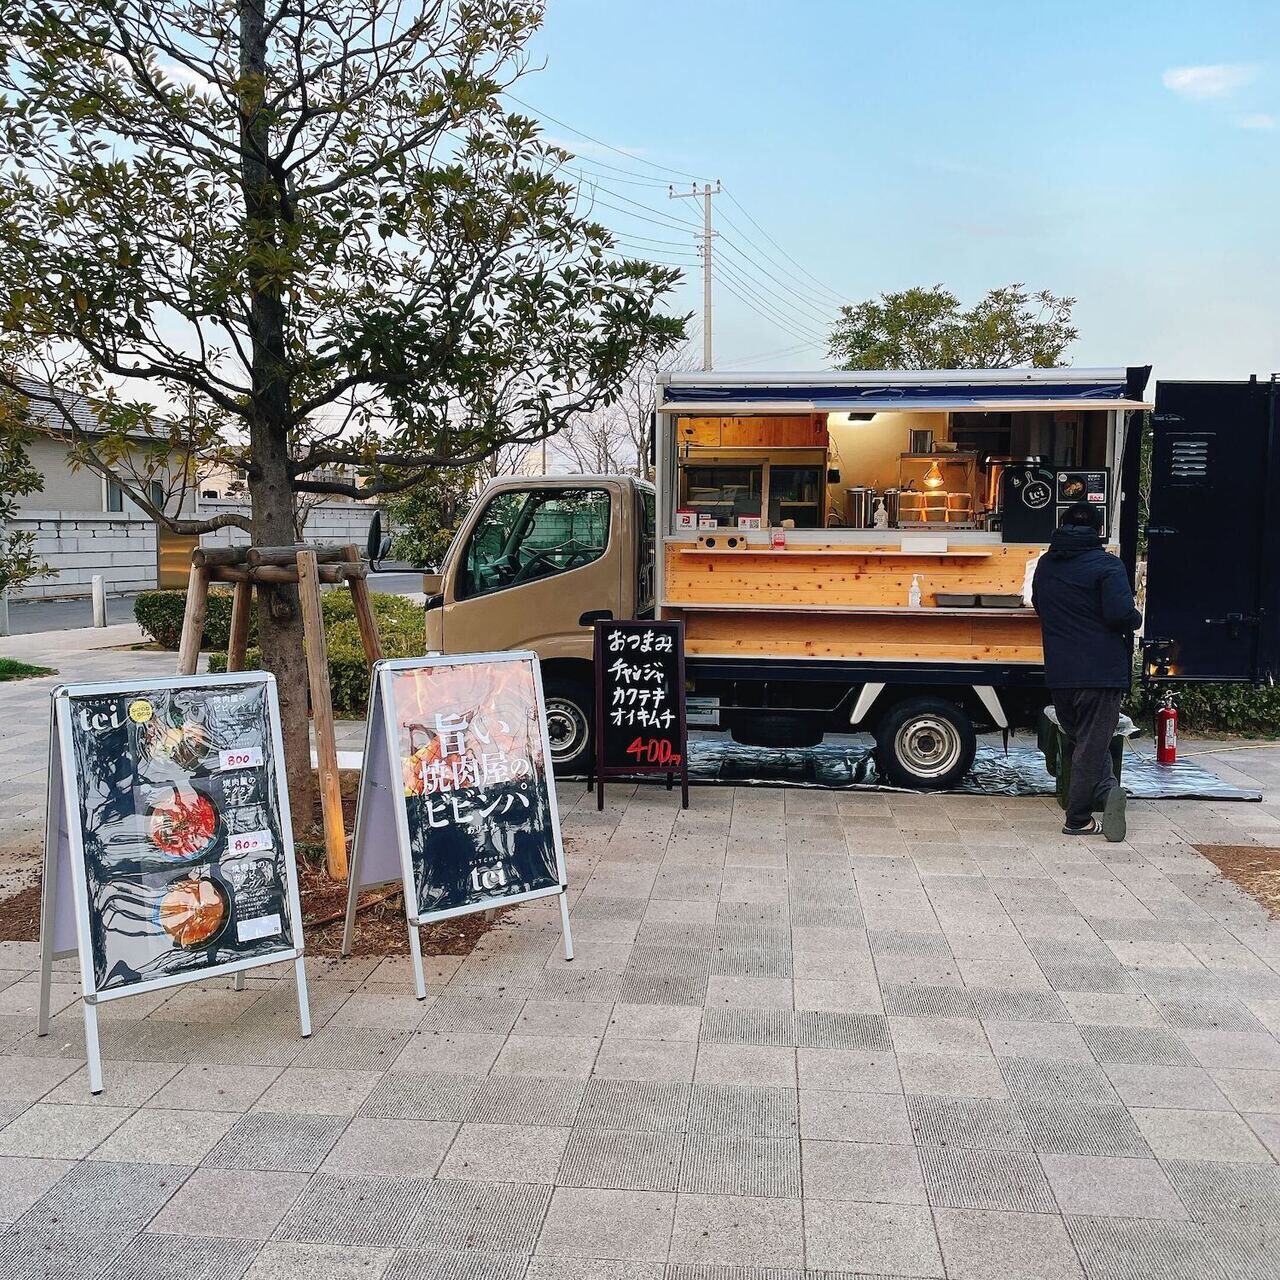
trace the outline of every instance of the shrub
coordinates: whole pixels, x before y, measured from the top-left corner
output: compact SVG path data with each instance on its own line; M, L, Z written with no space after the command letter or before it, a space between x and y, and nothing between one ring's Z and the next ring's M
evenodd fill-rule
M146 635L163 648L173 650L179 649L187 594L185 590L158 590L141 592L136 599L134 609L135 619ZM209 593L201 647L207 649L225 649L228 643L231 615L231 591L224 587L213 587Z
M369 674L349 592L345 588L327 592L322 596L331 696L335 717L346 719L362 719L367 713ZM371 601L385 657L413 657L424 651L423 617L421 607L404 597L385 593L371 593ZM225 671L226 652L210 653L209 667L210 671ZM246 668L253 669L261 665L261 651L255 647L246 653Z
M1171 686L1179 712L1179 730L1203 734L1227 733L1274 738L1280 725L1280 687L1243 684L1187 684ZM1126 709L1137 722L1149 728L1156 710L1161 706L1166 687L1157 683L1147 689L1136 683Z

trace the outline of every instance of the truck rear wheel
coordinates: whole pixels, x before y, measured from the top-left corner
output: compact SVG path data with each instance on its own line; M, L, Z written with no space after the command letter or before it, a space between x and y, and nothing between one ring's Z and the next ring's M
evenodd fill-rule
M592 727L593 699L590 684L553 672L544 674L544 689L548 730L553 768L556 775L574 775L587 773L593 757Z
M916 698L899 702L886 713L876 729L877 758L880 769L894 785L911 788L947 789L959 782L971 768L976 750L976 734L969 715L958 705L939 698Z

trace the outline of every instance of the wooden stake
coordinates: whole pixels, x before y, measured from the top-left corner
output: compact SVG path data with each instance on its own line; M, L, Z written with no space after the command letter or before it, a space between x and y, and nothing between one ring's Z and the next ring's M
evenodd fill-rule
M244 669L252 612L253 590L251 582L246 579L236 583L233 592L232 609L228 643L226 671L237 672Z
M304 622L304 647L308 668L313 721L315 734L326 850L326 868L332 879L345 880L348 873L346 845L332 704L316 554L309 549L297 552L299 592Z
M355 614L366 659L370 667L384 656L370 598L367 582L364 577L352 574L347 580L353 601ZM347 564L362 568L359 548L353 544L343 547L342 558Z
M203 567L193 567L189 582L179 650L177 671L179 675L193 675L196 671L207 610L209 578L208 570Z

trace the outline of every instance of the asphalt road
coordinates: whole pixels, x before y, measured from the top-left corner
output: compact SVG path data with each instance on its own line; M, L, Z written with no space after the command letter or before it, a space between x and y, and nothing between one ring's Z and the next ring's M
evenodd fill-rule
M92 627L92 604L89 597L70 600L11 601L9 607L9 630L14 635ZM422 591L422 574L413 570L372 573L369 578L370 590L397 594L414 594ZM112 624L133 621L134 594L107 597L107 623Z

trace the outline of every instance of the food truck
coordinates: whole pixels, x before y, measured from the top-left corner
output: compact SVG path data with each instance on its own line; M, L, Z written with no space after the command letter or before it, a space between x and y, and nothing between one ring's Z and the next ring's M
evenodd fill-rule
M803 748L831 733L874 733L880 769L897 785L945 789L971 768L978 731L1031 724L1046 703L1039 622L1027 599L1030 576L1066 507L1082 498L1103 507L1107 544L1135 577L1141 524L1146 536L1147 591L1141 665L1146 679L1266 681L1280 668L1276 522L1268 517L1277 464L1275 382L1161 383L1147 400L1148 367L949 371L782 373L667 373L657 380L651 484L622 476L505 477L490 483L460 527L427 608L427 646L446 652L528 646L542 659L554 756L562 770L584 769L591 754L592 624L598 618L656 616L684 621L690 725L723 730L744 744Z

